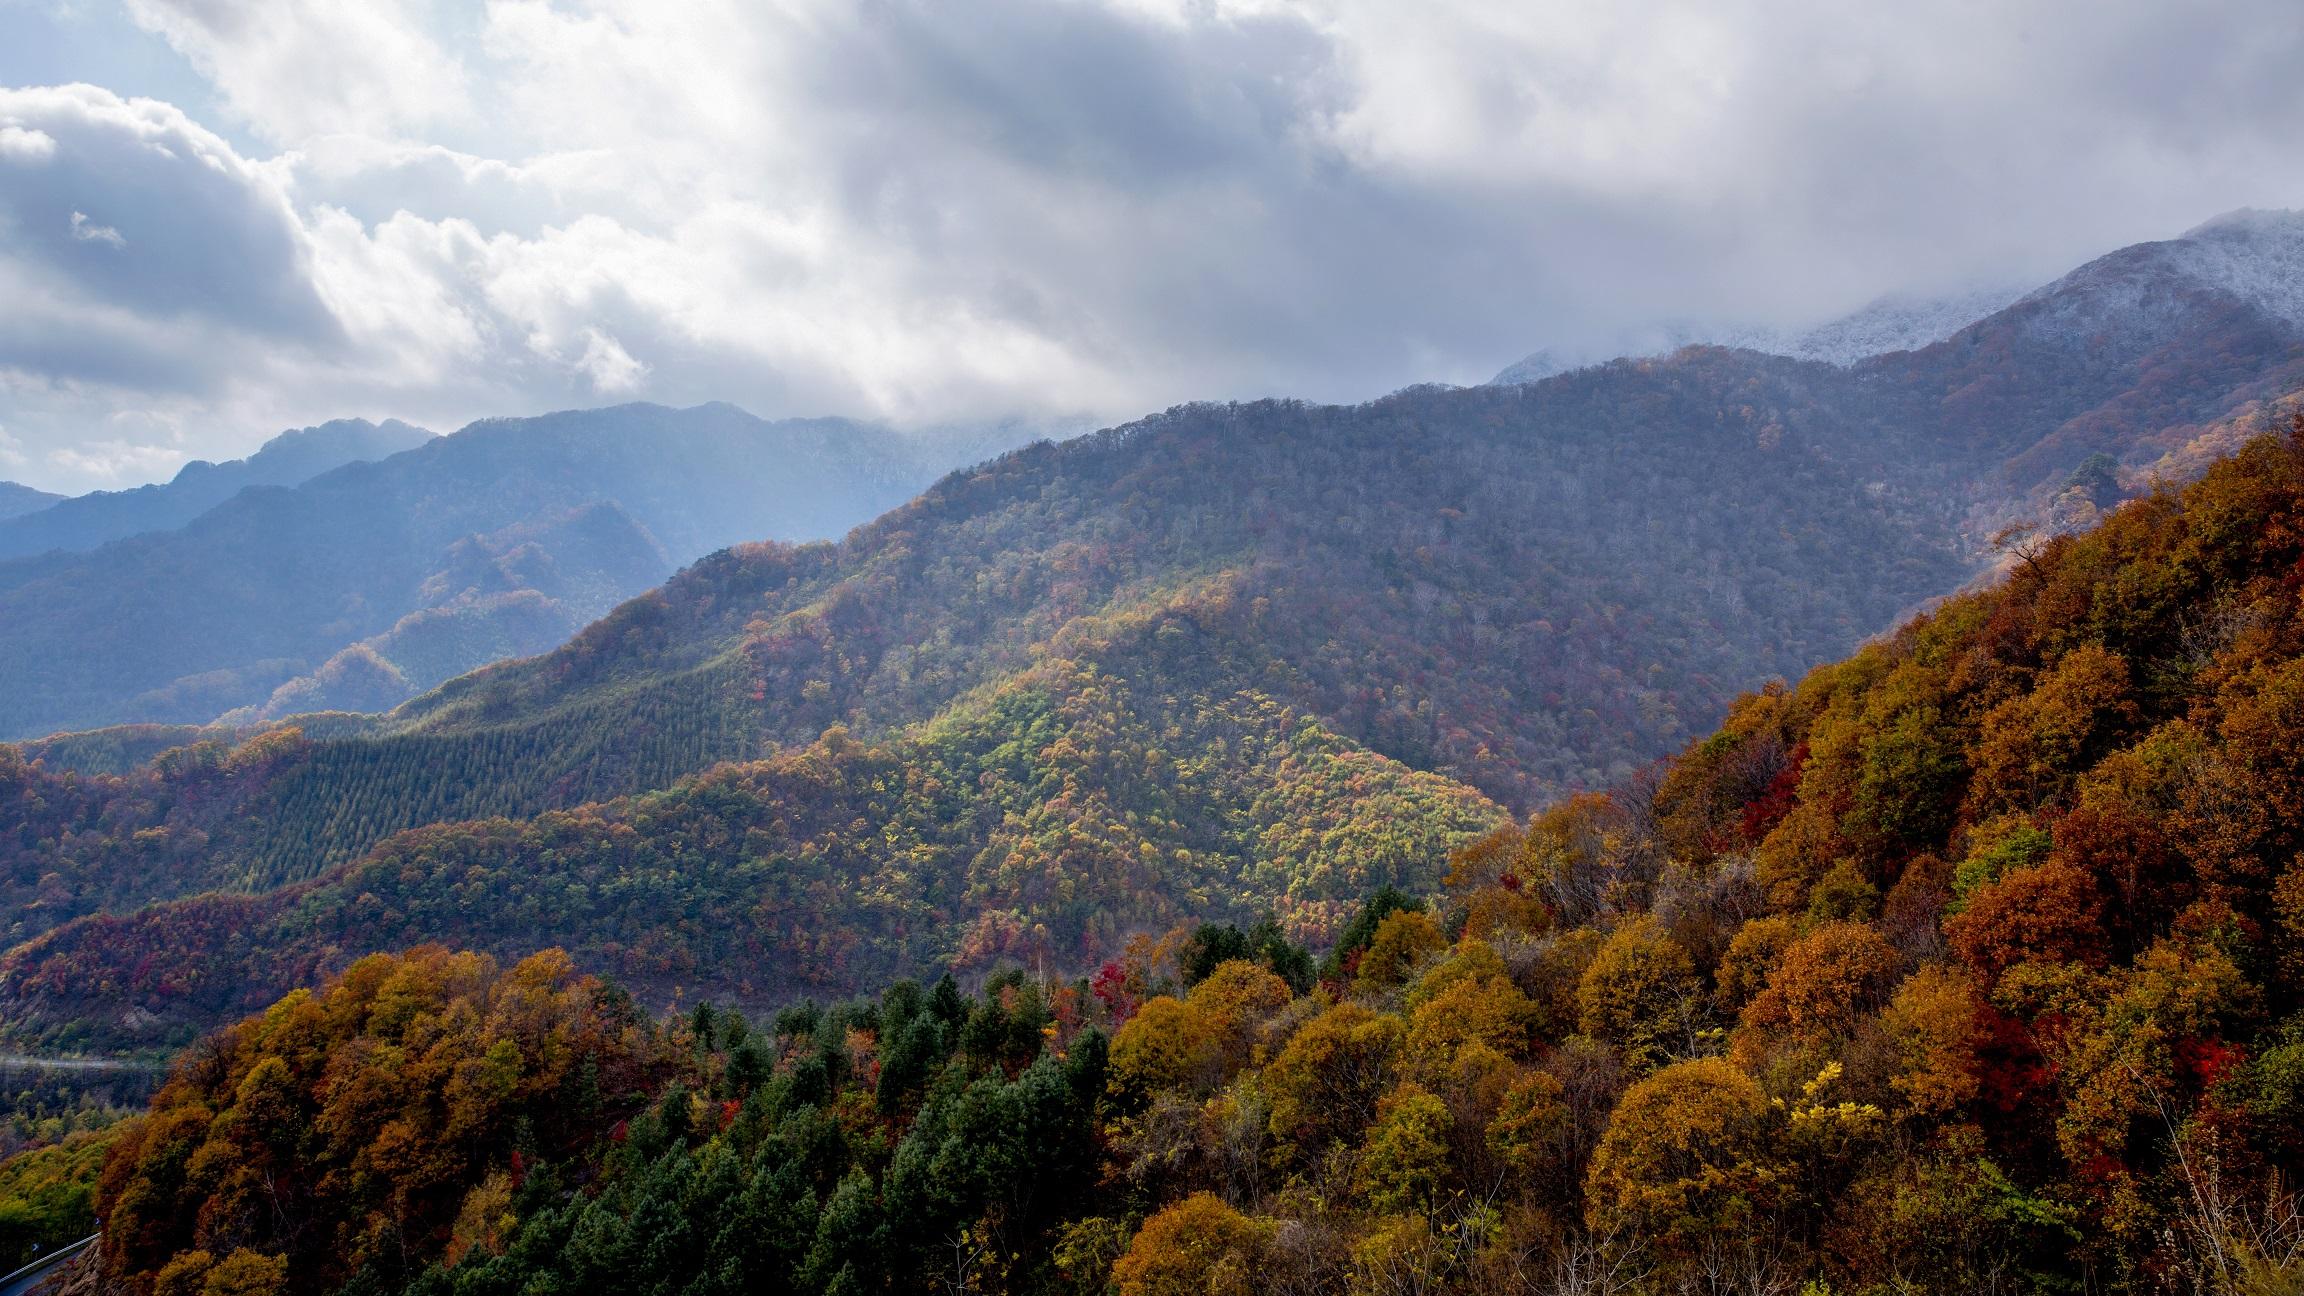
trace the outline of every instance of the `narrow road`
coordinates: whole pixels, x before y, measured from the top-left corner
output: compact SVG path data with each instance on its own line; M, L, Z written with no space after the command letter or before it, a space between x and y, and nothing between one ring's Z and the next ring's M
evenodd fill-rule
M0 1053L0 1070L15 1069L61 1071L156 1073L165 1069L164 1063L112 1058L62 1057L48 1057L26 1054Z
M17 1271L0 1278L0 1296L26 1296L52 1275L55 1266L84 1250L98 1239L93 1235L77 1242L61 1247Z

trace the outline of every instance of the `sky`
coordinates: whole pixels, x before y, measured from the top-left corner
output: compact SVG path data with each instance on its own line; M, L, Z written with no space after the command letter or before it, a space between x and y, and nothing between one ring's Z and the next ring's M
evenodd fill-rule
M2044 281L2105 250L2182 231L2233 207L2304 207L2304 5L2292 0L1419 0L0 0L0 477L69 493L167 478L186 460L243 455L277 431L342 416L399 417L446 432L476 417L630 401L732 401L766 416L844 414L927 428L1009 418L1110 422L1195 399L1362 400L1415 382L1476 382L1539 347L1575 352L1660 320L1815 323L1881 296Z

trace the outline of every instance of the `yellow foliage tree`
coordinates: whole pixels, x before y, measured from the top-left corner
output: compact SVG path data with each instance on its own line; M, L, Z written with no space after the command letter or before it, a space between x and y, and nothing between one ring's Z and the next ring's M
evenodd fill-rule
M1220 1045L1208 1016L1191 1004L1166 995L1147 1000L1114 1036L1110 1047L1111 1087L1115 1093L1140 1098L1162 1089L1197 1089L1215 1082L1220 1063Z
M1596 1228L1640 1227L1668 1244L1686 1242L1710 1231L1742 1229L1768 1203L1781 1172L1769 1162L1764 1146L1771 1105L1757 1081L1724 1059L1704 1058L1670 1065L1632 1086L1619 1102L1595 1151L1586 1182L1588 1209Z
M1798 922L1789 916L1768 915L1751 920L1735 933L1715 972L1714 1002L1723 1012L1736 1013L1761 991L1782 952L1798 935Z
M1244 960L1230 960L1220 964L1190 992L1189 1007L1201 1016L1208 1036L1217 1051L1222 1077L1227 1078L1252 1060L1254 1035L1266 1020L1290 1002L1294 994L1286 981L1260 964Z
M1357 982L1365 990L1382 990L1394 988L1406 982L1426 960L1447 947L1447 938L1438 925L1425 913L1404 909L1385 918L1364 953L1357 969Z
M1360 1188L1369 1208L1382 1214L1429 1213L1447 1173L1451 1115L1445 1103L1422 1086L1410 1081L1402 1083L1381 1101L1375 1123L1369 1133L1359 1171Z
M1898 1054L1898 1067L1890 1082L1919 1115L1938 1116L1951 1112L1974 1097L1979 1089L1980 1005L1973 982L1957 968L1930 964L1903 982L1883 1014L1883 1025Z
M1357 1134L1374 1118L1377 1101L1390 1087L1404 1026L1397 1016L1378 1013L1362 1005L1346 1001L1331 1008L1299 1029L1261 1075L1269 1105L1268 1128L1284 1149L1306 1154L1338 1138Z
M1112 1278L1121 1296L1248 1296L1258 1290L1257 1269L1272 1232L1271 1225L1245 1216L1214 1195L1203 1190L1151 1216L1113 1266Z
M1747 1004L1740 1018L1743 1032L1778 1037L1814 1044L1843 1036L1862 1018L1878 1008L1894 984L1898 956L1874 927L1861 922L1831 921L1820 923L1785 946L1760 993Z
M1607 938L1579 981L1577 997L1580 1024L1586 1032L1616 1045L1630 1066L1645 1072L1669 1057L1694 1023L1700 986L1690 957L1653 916L1643 913L1623 921Z
M1536 1005L1504 975L1494 975L1450 980L1437 994L1424 999L1411 1011L1408 1038L1409 1053L1418 1065L1445 1066L1466 1044L1482 1044L1508 1057L1526 1057L1539 1014Z

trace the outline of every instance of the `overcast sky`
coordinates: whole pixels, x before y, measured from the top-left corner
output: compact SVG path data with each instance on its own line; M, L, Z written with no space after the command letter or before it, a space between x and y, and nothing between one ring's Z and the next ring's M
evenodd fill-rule
M0 476L70 492L167 477L185 458L241 455L278 429L344 415L404 417L446 431L473 417L630 400L732 400L765 415L843 413L924 425L1019 414L1124 418L1182 400L1276 395L1358 400L1416 381L1476 382L1537 346L1573 349L1657 319L1818 320L1888 292L2046 279L2112 246L2174 234L2234 206L2304 207L2304 5L2295 0L1507 0L496 0L0 0Z

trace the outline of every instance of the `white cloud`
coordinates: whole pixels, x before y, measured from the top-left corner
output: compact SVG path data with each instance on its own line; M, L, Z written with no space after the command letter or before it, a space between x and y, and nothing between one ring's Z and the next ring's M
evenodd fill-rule
M70 218L70 233L74 240L85 242L99 242L117 248L126 246L126 240L117 229L92 222L83 212L74 210Z
M357 411L433 423L621 398L734 400L769 414L839 412L926 422L1083 409L1118 418L1180 399L1275 394L1354 399L1419 379L1476 380L1538 344L1567 348L1661 318L1826 316L1892 288L2050 274L2119 243L2172 234L2225 207L2304 205L2304 103L2291 84L2304 48L2304 10L2288 0L2041 0L2018 11L1949 0L1867 8L1804 0L1465 0L1406 7L1388 0L776 0L491 0L461 9L420 0L127 0L135 20L185 53L267 157L234 147L171 107L82 86L0 92L0 161L21 163L0 196L0 413L41 462L119 409L162 410L220 456L282 427Z
M59 448L49 452L47 459L50 464L67 472L109 481L142 481L165 475L181 465L186 459L185 452L174 447L133 443L110 439L96 439L74 447Z
M24 465L27 461L21 441L7 431L4 426L0 426L0 466L13 468Z
M37 288L32 302L12 302L20 327L32 325L24 306L88 318L106 312L126 311L148 325L186 319L308 343L330 341L335 326L311 287L304 221L277 185L227 143L166 103L120 97L94 86L0 89L0 124L36 131L52 142L46 164L0 188L0 263ZM16 358L0 342L0 364ZM86 245L105 245L101 256Z
M0 160L24 163L45 162L55 152L55 140L43 132L14 125L0 126Z
M637 390L648 368L632 357L617 340L595 328L587 328L585 332L585 346L575 363L577 369L584 373L594 390L605 395L619 395Z
M335 132L393 136L410 129L452 120L469 109L464 68L432 32L430 6L416 0L125 0L136 24L163 37L217 87L229 109L262 136L285 144Z

